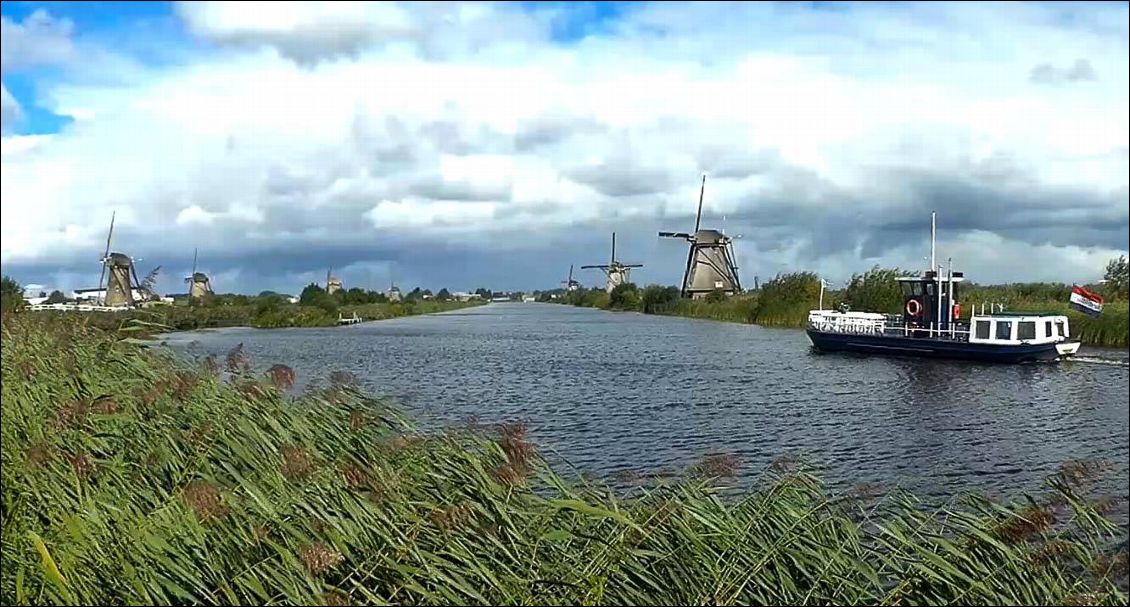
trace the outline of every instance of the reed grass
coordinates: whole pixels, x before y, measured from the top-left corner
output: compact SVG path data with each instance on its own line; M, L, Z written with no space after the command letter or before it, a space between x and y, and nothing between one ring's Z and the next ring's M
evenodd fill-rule
M349 318L355 313L366 320L378 320L455 310L482 304L478 302L468 302L423 300L403 303L378 303L342 306L333 313L317 307L297 305L281 305L265 308L251 304L243 305L216 305L201 307L192 307L176 305L160 305L123 312L93 312L85 313L41 311L33 314L53 316L80 316L90 325L109 330L117 329L123 326L152 327L152 331L172 329L180 331L239 326L259 328L328 327L338 325L338 313Z
M118 340L117 335L68 319L18 314L2 319L2 505L0 599L5 604L811 604L1126 604L1126 550L1109 545L1122 532L1100 515L1110 502L1091 503L1084 488L1098 467L1074 463L1050 479L1047 496L1003 505L969 497L936 511L901 493L876 500L864 492L833 496L810 470L779 462L756 488L739 497L724 497L717 487L741 462L725 455L710 458L681 478L645 486L629 497L593 482L567 480L545 465L520 425L421 434L390 405L364 397L348 374L337 373L302 395L289 394L294 372L279 364L260 377L241 350L191 366Z

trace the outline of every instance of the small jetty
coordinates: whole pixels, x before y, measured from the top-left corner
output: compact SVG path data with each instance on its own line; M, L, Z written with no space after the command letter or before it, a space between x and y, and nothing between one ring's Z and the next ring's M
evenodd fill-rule
M338 325L345 325L358 324L364 321L363 318L358 316L355 311L350 317L343 316L339 311Z

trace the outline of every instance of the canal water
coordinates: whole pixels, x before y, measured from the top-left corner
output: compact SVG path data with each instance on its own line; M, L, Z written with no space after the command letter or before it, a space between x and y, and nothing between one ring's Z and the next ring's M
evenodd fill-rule
M328 329L227 329L174 334L163 339L187 357L222 356L240 342L259 370L281 362L295 369L299 384L325 379L333 369L354 373L370 393L394 399L415 422L429 428L468 422L525 421L533 439L554 463L598 477L679 472L711 453L737 454L743 463L739 481L751 481L778 457L789 456L815 463L828 483L845 489L867 481L888 490L901 486L927 498L947 499L968 490L1004 498L1041 490L1043 479L1069 460L1100 459L1111 465L1099 488L1126 499L1130 459L1130 372L1125 351L1083 350L1090 362L1011 366L813 353L803 331L529 303L512 303Z

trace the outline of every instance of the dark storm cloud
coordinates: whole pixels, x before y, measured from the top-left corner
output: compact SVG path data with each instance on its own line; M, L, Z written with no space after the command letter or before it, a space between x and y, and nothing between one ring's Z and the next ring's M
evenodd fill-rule
M504 202L511 200L511 181L507 179L499 179L486 183L463 180L445 179L440 173L436 172L391 179L389 187L389 197L396 199L413 196L434 200L455 201L497 201Z
M1128 200L1126 188L1103 194L1085 188L1038 186L1032 175L1017 171L1009 179L983 178L961 174L900 169L874 172L870 180L884 187L855 191L837 186L804 169L778 166L769 176L769 185L736 196L737 209L727 214L728 233L741 233L763 251L800 249L802 256L813 259L858 251L862 258L879 258L897 248L923 242L928 236L930 212L937 211L939 228L952 236L975 231L992 232L1006 239L1036 245L1126 248L1128 236ZM694 221L694 206L671 206L664 217L665 230L690 230ZM703 218L703 227L721 227L717 213ZM706 193L710 200L710 181Z
M601 193L613 197L620 197L659 193L667 191L671 185L670 177L667 170L662 168L639 166L629 158L620 158L599 164L579 167L566 172L567 176L575 181L589 186Z
M193 247L200 247L201 267L212 274L238 274L240 283L217 287L226 291L257 292L267 288L294 292L332 266L350 285L369 280L384 286L389 263L404 286L516 289L553 288L572 264L602 263L607 255L609 233L618 233L618 257L646 265L632 275L635 282L673 284L680 281L687 243L658 237L658 230L688 231L693 227L697 196L686 198L684 184L675 185L676 169L638 169L629 162L613 171L606 165L573 176L610 195L596 219L546 222L545 216L560 217L568 205L551 199L535 204L510 202L496 205L492 219L475 232L433 231L373 224L367 213L384 197L395 201L400 194L459 200L510 200L506 192L477 190L471 184L447 183L428 171L374 183L356 191L327 192L336 169L298 174L281 170L266 170L258 206L261 219L216 218L212 223L187 225L154 238L147 230L119 222L114 247L141 259L139 274L160 263L166 275L158 285L168 292L180 292L179 278L189 270ZM708 180L703 226L743 235L736 245L747 284L756 273L764 280L776 272L812 268L827 258L860 259L859 268L880 262L902 247L926 246L930 211L938 211L939 232L949 239L980 230L1018 243L1126 249L1128 236L1128 193L1125 187L1106 193L1080 188L1043 186L1033 175L1001 159L952 171L895 169L873 170L862 182L877 185L848 189L811 171L755 155L741 166L757 166L759 179L749 182L716 175ZM33 263L11 260L4 267L23 282L49 283L45 275L72 274L89 278L63 287L87 286L97 279L99 246L86 251L61 248ZM153 201L164 213L175 215L173 202ZM581 276L586 285L600 285L599 272ZM724 223L718 206L728 206ZM312 203L332 199L326 208Z
M354 117L351 127L351 143L358 157L368 159L368 165L373 175L386 175L411 167L419 158L418 145L411 129L405 122L391 115L380 120L359 112Z
M1097 80L1097 76L1090 62L1085 59L1079 59L1070 67L1059 68L1049 63L1040 64L1032 68L1029 77L1030 81L1037 84L1057 85L1076 82Z
M496 131L483 124L474 129L469 129L457 120L438 120L423 124L416 130L417 140L429 142L435 151L448 154L459 155L490 153L508 153L513 151L514 145L511 137Z
M554 145L576 136L598 134L607 132L607 128L590 116L578 116L549 112L519 123L514 138L514 149L519 152L528 152L541 147L546 147Z
M781 165L779 154L774 150L752 150L747 147L729 144L707 144L700 147L696 154L699 171L708 173L711 177L723 179L742 179L750 176L764 173Z

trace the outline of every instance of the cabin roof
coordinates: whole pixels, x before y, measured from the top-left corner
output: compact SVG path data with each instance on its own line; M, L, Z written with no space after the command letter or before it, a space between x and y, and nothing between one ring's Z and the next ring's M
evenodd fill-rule
M990 314L976 315L977 318L984 319L998 317L1008 318L1027 317L1041 317L1045 318L1050 317L1067 317L1062 311L1012 311L1008 312L998 311Z

